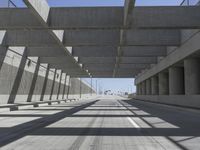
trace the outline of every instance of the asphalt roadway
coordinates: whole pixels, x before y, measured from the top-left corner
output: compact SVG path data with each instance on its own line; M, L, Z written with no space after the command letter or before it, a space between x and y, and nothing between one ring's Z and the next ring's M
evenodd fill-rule
M135 100L130 100L117 96L106 96L90 100L84 100L68 103L63 103L54 105L50 105L34 108L28 108L10 112L0 112L0 149L3 150L164 150L175 150L180 149L187 150L200 150L200 111L151 103Z

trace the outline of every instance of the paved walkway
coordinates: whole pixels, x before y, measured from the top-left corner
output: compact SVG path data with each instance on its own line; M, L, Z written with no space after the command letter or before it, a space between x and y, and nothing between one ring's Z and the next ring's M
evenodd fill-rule
M141 150L160 150L164 149L169 150L183 149L200 150L200 111L193 111L162 105L130 100L126 100L119 97L105 97L95 100L88 100L69 103L64 103L56 105L46 106L29 109L25 109L17 111L0 113L0 140L1 150L82 150Z

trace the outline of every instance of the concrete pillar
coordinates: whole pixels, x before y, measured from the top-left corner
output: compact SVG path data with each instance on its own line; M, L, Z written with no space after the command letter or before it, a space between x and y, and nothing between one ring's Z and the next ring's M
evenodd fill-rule
M158 76L159 80L158 79L159 82L159 95L168 95L169 93L169 76L168 72L161 72L161 74L160 72Z
M188 59L184 60L184 68L185 84L185 94L187 95L200 94L200 60L195 58L190 58L192 59Z
M37 79L40 66L39 58L38 58L35 65L36 65L33 75L33 79L32 80L30 89L28 95L27 102L31 102L33 95L36 84L36 81Z
M51 100L57 100L58 98L58 96L60 88L60 81L62 74L62 70L58 69L57 68L56 72L53 84L53 90Z
M16 94L17 96L18 89L20 85L22 77L24 70L24 68L26 64L26 56L27 58L25 47L14 47L13 46L12 51L18 52L19 54L19 50L21 55L22 56L18 56L20 57L20 61L16 62L17 64L18 69L14 80L12 86L12 87L8 100L8 104L11 104L15 102Z
M151 95L158 95L159 93L158 80L158 76L156 75L152 77L151 80Z
M56 69L55 69L52 74L53 74L53 77L51 82L52 82L51 90L50 95L50 96L49 100L53 100L52 99L54 95L53 96L54 92L54 87L56 80L55 82L56 78L57 74L56 75L57 71ZM52 70L51 69L51 71L52 71ZM55 99L54 98L54 100L55 100Z
M49 64L47 64L45 73L44 74L44 79L41 93L40 101L43 101L44 99L46 89L48 80L49 73L50 67L49 69Z
M146 82L144 80L141 84L142 88L141 86L142 90L141 96L142 95L146 95Z
M57 99L59 99L59 97L61 90L62 82L63 76L66 76L66 74L63 74L62 71L61 69L60 78L58 82L58 88L57 95Z
M137 95L140 95L140 84L137 84L137 91L138 91Z
M63 73L64 75L63 79L64 78L63 82L64 80L63 85L63 89L61 95L62 93L62 98L60 99L64 99L66 86L67 78L67 77L66 73Z
M148 79L144 82L146 82L146 95L151 95L151 81L152 80Z
M69 79L70 81L70 76L68 74L66 77L66 83L65 88L64 99L67 99L67 96L69 92L69 81L70 83Z
M173 67L169 68L169 94L172 95L179 95L184 94L184 68L182 67Z
M70 94L71 84L71 77L69 77L68 85L67 98L68 99Z
M139 84L137 84L136 87L136 95L139 95Z

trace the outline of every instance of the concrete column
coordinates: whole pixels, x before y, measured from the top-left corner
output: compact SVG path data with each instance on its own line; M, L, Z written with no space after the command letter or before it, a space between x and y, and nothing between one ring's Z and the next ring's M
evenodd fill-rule
M18 56L20 57L20 61L17 62L17 65L19 65L17 71L15 78L13 82L12 87L8 100L8 104L11 104L15 102L15 99L17 95L18 89L20 85L22 77L26 63L26 59L27 55L26 56L26 51L25 47L13 47L12 50L19 53L19 50L21 55L22 56Z
M184 94L184 68L182 67L173 67L169 68L169 94L172 95L179 95Z
M136 94L139 95L139 84L137 84L136 87Z
M140 95L140 84L137 84L137 88L138 92L137 95Z
M39 58L38 58L35 65L36 65L33 75L33 79L32 80L30 89L28 95L27 102L31 102L33 95L36 84L36 81L37 79L40 66Z
M65 99L65 94L66 88L67 76L65 72L63 87L62 95L62 99Z
M200 61L199 59L191 58L192 59L188 59L184 60L184 68L185 84L185 94L187 95L200 94Z
M57 99L59 99L59 97L61 89L62 82L63 74L65 76L62 72L62 71L61 69L60 78L58 82L58 88L57 95Z
M52 100L54 92L54 86L56 81L55 81L57 74L56 76L57 71L56 68L52 74L53 74L52 84L51 89L50 96L49 100Z
M146 82L146 95L151 95L151 81L152 80L148 79L144 82Z
M44 74L44 79L43 83L44 81L42 88L40 100L41 101L45 100L44 99L44 97L47 85L49 73L50 67L49 69L49 64L47 64L45 73Z
M69 79L70 81L70 76L68 74L66 77L66 83L65 88L64 99L67 99L67 96L69 92L68 89L69 91L69 81L70 83Z
M158 80L158 76L156 75L152 77L151 80L151 94L154 95L158 95L159 93Z
M71 77L69 77L68 85L67 98L68 99L70 94L71 82Z
M169 76L168 72L161 72L161 74L160 72L158 76L159 80L158 79L159 82L159 95L168 95L169 93Z
M146 82L144 80L141 84L142 88L141 86L142 90L141 96L142 95L146 95Z

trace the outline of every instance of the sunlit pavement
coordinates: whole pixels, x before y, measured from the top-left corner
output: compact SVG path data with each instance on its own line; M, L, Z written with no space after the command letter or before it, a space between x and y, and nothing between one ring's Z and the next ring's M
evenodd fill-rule
M183 150L192 149L200 150L200 110L192 111L187 109L142 102L143 101L130 100L117 96L106 96L91 100L85 100L69 103L63 103L56 105L45 106L20 110L11 112L0 112L0 139L1 149L12 150L87 150L129 150L143 149L147 150L164 149L170 150L183 149Z

